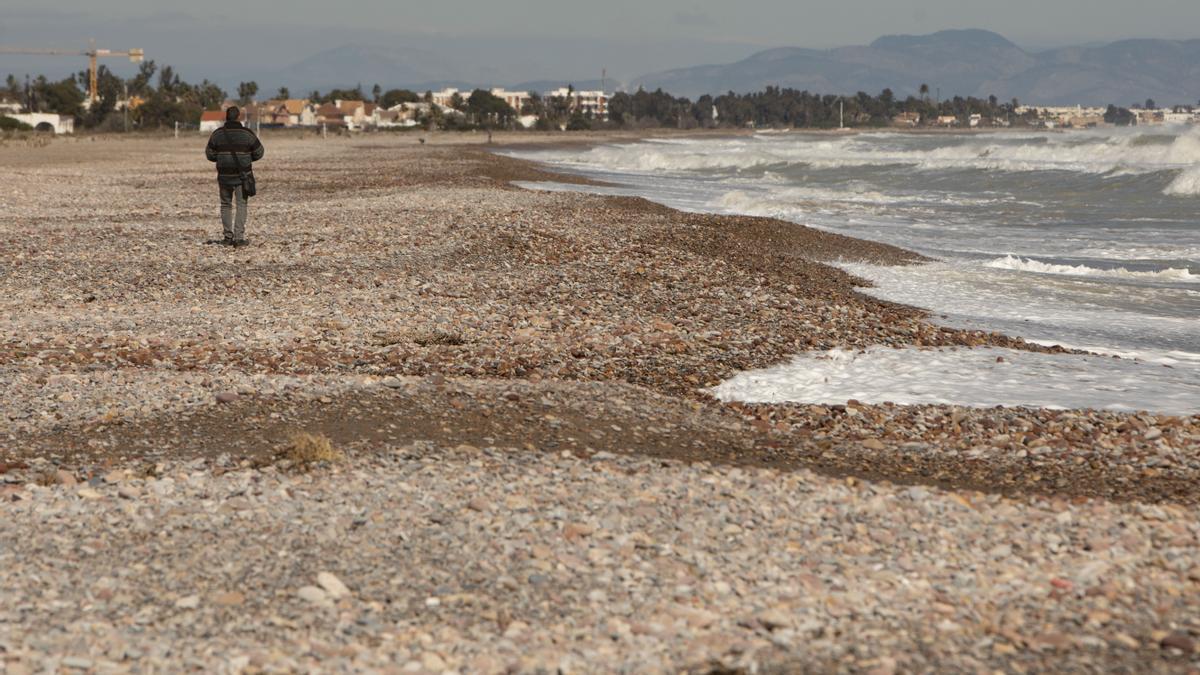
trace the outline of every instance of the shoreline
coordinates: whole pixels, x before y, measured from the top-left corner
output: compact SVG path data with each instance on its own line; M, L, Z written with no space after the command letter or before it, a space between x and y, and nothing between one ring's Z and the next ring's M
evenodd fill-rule
M1182 477L1196 475L1198 417L1012 408L995 411L948 406L720 404L703 391L738 373L777 364L800 352L879 345L931 347L995 346L1050 353L1066 351L992 333L947 328L928 322L926 310L874 299L855 290L869 284L821 261L845 258L889 264L916 262L912 252L768 218L683 213L643 199L530 191L512 185L513 181L570 180L535 163L497 155L493 147L414 144L345 144L336 149L339 163L366 152L405 167L402 181L377 172L356 177L352 193L371 200L444 200L461 193L483 202L422 211L442 229L415 249L375 239L405 225L405 218L371 227L369 238L402 265L375 254L360 261L354 244L328 262L336 275L364 266L375 270L379 309L400 301L400 315L389 321L330 316L287 346L270 339L230 346L175 339L170 328L156 338L110 337L64 348L0 343L0 366L34 359L63 373L51 389L63 421L31 425L27 417L1 457L13 461L52 451L80 468L121 457L91 448L97 433L115 447L139 434L137 427L168 428L213 404L215 394L240 391L251 417L305 405L307 400L351 395L390 376L446 378L621 382L693 403L724 418L729 410L740 411L748 462L781 467L809 467L825 473L1011 493L1097 495L1124 500L1196 499ZM183 399L158 407L94 409L69 380L100 366L113 377L91 385L136 395L139 387L171 392L172 378L185 377ZM220 263L205 249L185 265L284 263L301 251L312 250L311 266L323 260L318 242L280 231L261 244ZM1140 463L1155 444L1138 440L1146 429L1178 429L1167 437L1178 456L1164 476L1131 481L1122 468ZM348 194L293 180L294 198L324 205ZM283 270L269 273L266 287L288 296L313 285ZM1066 453L1050 462L1026 452L1018 463L1006 457L1039 437ZM1097 465L1072 465L1076 452L1087 456L1093 443L1129 449ZM486 222L462 234L446 228L463 209ZM520 320L506 325L477 313L498 301ZM273 322L291 322L282 300L258 295ZM419 300L387 290L391 278L419 284ZM1067 426L1083 429L1072 442L1052 430L1057 420L1075 417ZM247 454L269 453L271 441L260 433ZM929 420L940 410L958 420L947 430ZM407 156L441 158L412 173ZM528 285L545 274L556 288L548 294ZM363 284L342 284L331 289L358 298ZM193 457L212 456L210 452L178 447L174 452ZM435 265L413 278L412 262ZM315 311L299 294L300 315ZM980 429L965 431L961 419L975 420ZM503 288L518 290L516 298L494 295ZM582 307L585 314L564 315L563 307ZM142 254L148 263L162 254L149 249ZM599 236L592 223L603 223L609 234ZM912 458L914 442L928 457ZM219 416L197 427L219 427ZM203 375L214 368L226 373L219 378ZM92 315L86 302L73 311Z
M842 253L904 263L904 250L764 219L685 214L641 199L522 190L509 181L545 172L474 145L284 140L269 141L243 249L206 245L218 230L212 171L192 141L46 147L7 164L17 149L0 147L0 174L12 196L0 216L0 368L0 597L0 671L18 673L63 670L157 672L784 672L1191 671L1200 663L1200 417L946 406L720 404L700 390L730 374L825 346L985 343L1009 338L936 328L915 308L878 301L857 291L854 277L819 261Z

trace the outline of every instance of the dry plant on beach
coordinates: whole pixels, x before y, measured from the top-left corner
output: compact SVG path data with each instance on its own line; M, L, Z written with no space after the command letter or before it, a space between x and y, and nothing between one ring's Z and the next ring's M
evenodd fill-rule
M276 447L274 459L278 462L287 462L291 468L308 471L318 464L329 464L342 461L345 457L341 451L334 448L330 439L322 434L315 434L304 432L296 432L289 436L286 442Z
M413 341L420 346L426 346L443 345L458 346L466 344L466 340L461 334L455 333L451 333L439 330L435 330L430 332L421 334L416 336Z

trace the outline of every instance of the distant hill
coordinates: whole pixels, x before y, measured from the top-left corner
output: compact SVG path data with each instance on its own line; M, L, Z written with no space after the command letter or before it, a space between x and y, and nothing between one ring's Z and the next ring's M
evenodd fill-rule
M878 92L889 87L900 97L916 92L923 82L944 96L969 95L984 97L994 94L1004 101L1015 97L1026 103L1053 104L1130 104L1152 98L1162 104L1195 103L1200 94L1200 41L1131 40L1106 44L1029 53L998 34L982 30L949 30L926 35L896 35L882 37L869 45L820 50L797 48L769 49L732 64L694 66L637 77L633 85L695 98L706 93L747 92L775 85L826 93Z
M278 83L291 88L293 92L307 92L313 89L349 88L361 84L366 94L376 82L386 89L402 87L421 92L451 87L468 90L478 87L506 86L515 90L546 91L573 84L578 89L600 88L601 80L542 80L513 83L498 70L458 54L451 48L436 50L413 47L358 45L345 45L318 53L283 69L255 74L262 82ZM612 88L615 83L610 79L607 84Z

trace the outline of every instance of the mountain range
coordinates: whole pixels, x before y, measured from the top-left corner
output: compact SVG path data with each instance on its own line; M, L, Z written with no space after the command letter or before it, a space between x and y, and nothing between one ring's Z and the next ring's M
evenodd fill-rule
M946 30L922 36L898 35L881 37L869 45L828 49L780 48L763 51L735 63L673 69L636 78L631 86L665 90L681 96L754 91L773 85L826 93L878 92L889 87L900 97L917 92L922 83L930 87L931 95L994 96L1039 104L1128 105L1151 98L1160 104L1194 104L1200 96L1200 40L1175 41L1142 39L1034 52L1026 51L997 33L981 30Z

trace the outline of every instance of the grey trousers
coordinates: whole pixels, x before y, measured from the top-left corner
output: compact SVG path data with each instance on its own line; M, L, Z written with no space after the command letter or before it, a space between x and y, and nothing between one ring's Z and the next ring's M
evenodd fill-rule
M244 239L248 205L247 200L240 185L234 186L230 185L220 184L220 211L223 228L223 234L226 239L240 240ZM236 217L234 213L233 203L236 196Z

